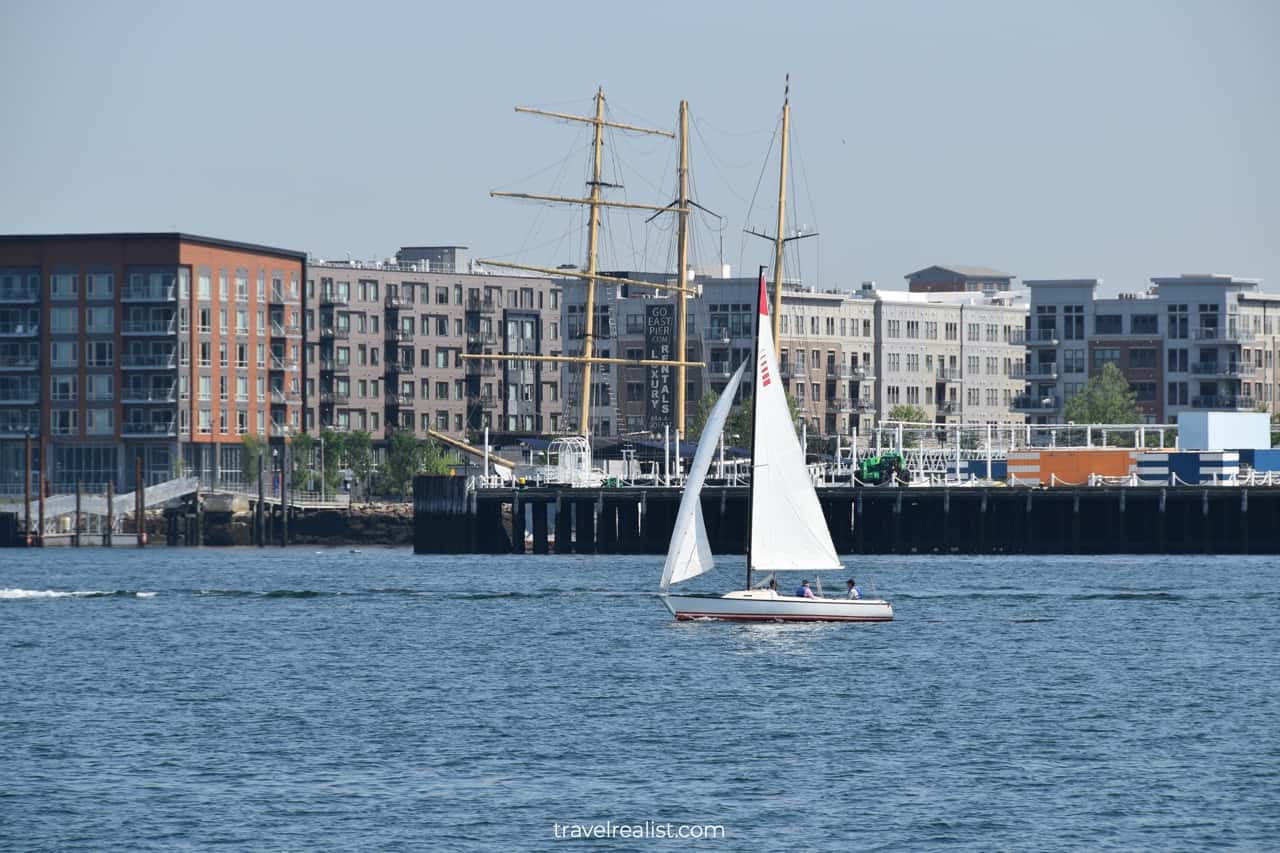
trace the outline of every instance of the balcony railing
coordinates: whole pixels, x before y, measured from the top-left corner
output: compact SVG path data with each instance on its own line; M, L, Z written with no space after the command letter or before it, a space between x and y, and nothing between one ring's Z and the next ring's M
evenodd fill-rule
M937 367L936 377L938 382L948 383L949 382L959 382L961 379L961 372L959 368L945 367Z
M277 421L271 420L269 429L271 437L286 437L289 433L289 427L284 423Z
M1040 363L1033 363L1026 368L1026 378L1038 380L1055 380L1058 376L1058 368L1056 362L1042 362Z
M394 295L389 293L384 296L384 305L386 309L391 310L413 309L415 304L414 302L406 298L402 295Z
M176 321L171 317L169 320L124 320L121 326L122 335L167 335L174 334L176 330Z
M277 387L270 388L272 403L276 405L297 404L301 399L300 391L294 390L289 390Z
M704 329L704 339L708 341L716 341L727 342L732 340L731 329L727 326L711 326ZM642 328L641 333L644 333Z
M121 425L121 435L129 437L151 437L176 435L176 424L173 420L155 421L138 421L126 420Z
M0 337L37 337L39 333L39 323L0 323Z
M386 373L390 374L407 373L413 373L415 368L414 362L410 361L389 360L385 363Z
M710 376L715 377L724 377L731 376L733 371L729 362L725 361L713 361L708 363L708 371Z
M271 333L272 337L297 337L302 335L302 328L296 323L285 324L275 320L271 320Z
M17 405L36 405L40 399L39 387L35 386L23 386L23 387L0 389L0 405L4 406Z
M486 409L491 409L495 406L496 400L494 394L482 394L470 398L469 402L471 406Z
M343 340L349 339L350 333L349 328L343 328L329 325L320 327L319 333L321 338L331 338Z
M123 302L169 302L176 301L178 294L177 287L172 285L168 286L132 285L126 284L121 290L121 298Z
M485 360L469 359L464 361L465 376L496 376L496 367L493 361Z
M1191 404L1192 408L1209 409L1250 410L1256 408L1256 402L1254 398L1246 396L1224 395L1215 395L1211 396L1200 396L1192 398Z
M1256 338L1253 332L1239 329L1224 329L1217 327L1202 327L1194 330L1194 339L1205 341L1248 342L1252 341Z
M175 402L175 387L171 385L166 388L126 386L122 396L122 402L128 404L147 404L170 403Z
M1055 395L1040 396L1036 395L1021 395L1016 397L1010 407L1012 411L1029 412L1052 412L1060 408L1060 398Z
M414 333L411 329L398 328L391 326L386 326L385 331L384 340L394 342L402 342L414 340Z
M937 403L936 407L937 413L941 415L954 415L960 413L960 405L959 401L945 400Z
M162 354L152 353L135 353L125 352L120 359L123 369L169 369L176 365L175 353Z
M468 297L465 306L465 310L469 312L492 313L495 311L495 304L492 299L488 299L476 297Z
M336 291L322 291L319 298L320 305L325 306L347 306L349 303L349 295L337 293Z
M322 405L345 405L349 403L350 395L350 391L320 391L320 401Z
M489 332L472 332L467 334L467 342L469 345L492 346L496 345L497 339L493 333Z
M26 304L38 302L39 291L38 286L22 284L15 287L11 286L0 286L0 303L15 304Z
M1012 330L1009 338L1009 344L1041 345L1056 346L1060 340L1056 328L1036 328L1029 330Z
M33 346L26 350L17 352L7 351L0 351L0 371L22 371L39 369L41 362L39 350Z
M295 371L299 366L294 358L283 357L272 354L271 359L271 366L273 370L286 371Z
M392 392L385 394L385 402L387 407L390 408L412 405L412 400L408 395Z
M1190 372L1197 375L1229 377L1252 377L1257 373L1254 365L1235 362L1220 363L1215 361L1209 362L1197 362L1192 364Z
M34 436L40 434L41 421L39 411L24 412L5 411L0 413L0 434L9 435L23 435L29 433Z

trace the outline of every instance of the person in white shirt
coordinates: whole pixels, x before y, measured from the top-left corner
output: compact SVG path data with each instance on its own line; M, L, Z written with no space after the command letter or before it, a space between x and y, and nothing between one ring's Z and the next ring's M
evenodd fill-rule
M850 578L847 582L848 593L847 597L851 600L857 600L862 598L862 593L858 588L854 579Z

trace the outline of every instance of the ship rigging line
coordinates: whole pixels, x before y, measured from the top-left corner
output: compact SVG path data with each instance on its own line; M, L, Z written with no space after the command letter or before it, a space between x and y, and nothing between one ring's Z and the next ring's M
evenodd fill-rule
M750 223L756 199L767 167L769 162L774 144L778 139L781 128L781 114L770 142L769 148L761 165L761 169L746 216L746 224ZM745 250L747 233L744 231L740 238L740 249L738 265L741 269Z

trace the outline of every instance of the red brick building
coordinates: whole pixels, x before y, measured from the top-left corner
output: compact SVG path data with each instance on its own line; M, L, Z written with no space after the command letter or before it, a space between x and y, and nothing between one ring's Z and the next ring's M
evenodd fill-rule
M279 440L303 429L302 303L306 253L179 233L118 233L0 236L0 483L21 486L25 437L29 434L37 445L36 462L56 491L67 491L81 480L87 489L101 489L109 479L122 489L133 488L135 459L142 458L146 481L160 482L182 472L232 480L239 476L243 434Z

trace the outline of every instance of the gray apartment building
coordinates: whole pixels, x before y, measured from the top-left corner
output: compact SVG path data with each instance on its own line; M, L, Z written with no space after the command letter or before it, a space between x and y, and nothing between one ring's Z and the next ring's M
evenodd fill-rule
M1025 352L1021 339L1027 308L1025 294L1017 291L917 293L880 291L867 284L858 292L820 291L792 282L784 283L778 365L793 400L811 435L864 435L897 404L919 405L931 422L1021 423L1025 418L1009 408L1022 389ZM700 298L689 300L687 358L705 362L706 368L689 368L686 416L691 418L701 396L709 390L719 391L742 360L750 357L754 343L758 281L755 277L719 278L699 276ZM614 370L597 368L593 377L592 429L599 435L654 434L672 419L660 416L654 398L656 368L623 366ZM645 287L613 284L596 288L596 352L631 357L649 356L646 328L655 311L674 311L672 298ZM577 283L565 283L565 325L570 331L566 351L579 351L584 289ZM570 425L576 427L578 367L564 368ZM625 272L610 275L671 282L674 277Z
M959 292L980 293L990 295L1011 290L1014 275L984 266L933 265L906 275L908 291L914 293L954 293Z
M463 353L524 353L553 356L561 351L560 286L549 279L477 273L462 257L463 247L404 247L395 259L378 262L311 262L307 267L305 327L308 399L312 402L306 414L308 429L368 430L377 442L394 429L410 429L422 437L429 428L464 440L477 439L487 426L493 433L523 435L556 432L563 428L560 377L555 365L530 361L464 360Z
M1276 412L1277 335L1280 331L1280 297L1262 293L1260 280L1219 274L1185 274L1175 277L1155 277L1144 291L1097 298L1098 278L1025 281L1031 297L1027 335L1027 387L1014 406L1037 423L1062 423L1065 403L1108 363L1115 364L1129 380L1146 423L1175 423L1180 412L1203 410L1251 411L1261 406Z

